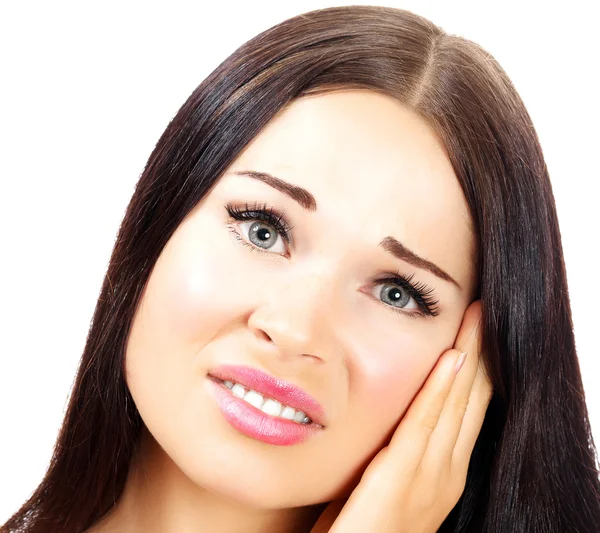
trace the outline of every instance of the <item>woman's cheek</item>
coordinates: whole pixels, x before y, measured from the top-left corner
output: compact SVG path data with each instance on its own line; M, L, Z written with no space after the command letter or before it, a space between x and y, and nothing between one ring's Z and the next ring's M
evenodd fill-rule
M381 406L386 406L387 417L396 420L403 415L423 384L426 378L438 359L440 354L431 339L431 334L427 337L420 334L412 333L408 326L405 331L401 331L396 335L388 335L371 339L370 347L359 356L356 371L361 378L363 392L361 401L364 405L368 404L374 408L381 409Z
M188 345L192 343L202 347L222 328L241 314L243 305L249 305L249 295L244 293L248 286L248 280L244 273L239 251L235 248L227 229L223 226L213 227L209 224L198 223L184 228L173 237L161 258L152 292L156 300L151 307L157 311L157 326L163 324L168 327L174 339ZM213 238L206 237L213 234Z

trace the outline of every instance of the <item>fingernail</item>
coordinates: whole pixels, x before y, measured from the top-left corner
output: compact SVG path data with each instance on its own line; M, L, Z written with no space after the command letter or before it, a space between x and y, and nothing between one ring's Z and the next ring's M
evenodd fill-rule
M467 354L466 352L461 352L457 360L455 368L455 376L459 372L463 365L465 361Z

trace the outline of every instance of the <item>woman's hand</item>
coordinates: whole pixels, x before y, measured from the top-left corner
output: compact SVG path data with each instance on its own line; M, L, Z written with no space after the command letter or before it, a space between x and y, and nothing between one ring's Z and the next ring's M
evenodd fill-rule
M481 304L478 300L467 307L455 346L442 355L397 428L389 444L378 453L365 471L359 483L348 499L332 501L320 516L310 533L435 533L458 501L464 491L469 461L493 392L480 358L480 329ZM462 351L468 354L459 373L455 375L455 367Z

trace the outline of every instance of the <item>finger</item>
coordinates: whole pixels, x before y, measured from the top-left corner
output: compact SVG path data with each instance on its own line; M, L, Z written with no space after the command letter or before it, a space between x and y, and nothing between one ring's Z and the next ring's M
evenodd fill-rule
M482 312L480 300L476 300L468 306L464 313L463 320L458 332L455 342L454 347L459 350L469 352L475 349L479 350L479 346L481 337L481 314Z
M455 368L458 359L464 348L468 349L473 347L468 342L474 342L477 337L476 327L481 314L480 301L471 304L464 313L464 317L455 342L455 348L447 351L440 358L422 388L417 395L393 436L389 446L389 456L401 458L403 466L409 471L414 470L419 466L423 459L428 446L430 438L438 423L445 403L456 377ZM402 453L393 453L394 448L402 448Z
M423 461L429 471L437 476L445 475L450 467L454 450L468 405L478 369L480 358L480 324L481 310L479 302L473 302L465 312L456 342L467 354L465 361L453 384L445 403L437 425L431 436Z
M446 399L451 389L456 375L455 370L456 364L462 353L454 348L444 353L437 362L422 388L412 402L402 421L396 430L388 446L388 456L392 462L395 458L404 473L409 473L417 469L427 448L429 439L437 424Z
M481 430L487 409L493 395L493 387L486 372L483 358L478 366L476 376L467 409L463 419L460 432L455 445L451 462L451 470L455 472L462 472L466 475L471 456L476 442Z

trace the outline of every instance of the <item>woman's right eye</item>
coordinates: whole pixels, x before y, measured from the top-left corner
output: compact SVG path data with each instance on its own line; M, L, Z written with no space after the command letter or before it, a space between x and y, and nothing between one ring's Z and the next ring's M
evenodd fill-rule
M260 221L247 221L236 225L243 231L237 231L233 226L232 229L239 240L244 239L243 244L251 246L259 251L269 253L276 253L280 255L285 255L286 251L286 245L278 230L274 229L267 224ZM274 246L279 243L278 247Z
M251 207L247 203L243 209L229 204L224 207L232 219L240 222L230 227L236 238L251 249L266 253L276 253L280 255L285 255L287 246L292 244L291 233L292 227L283 213L278 210L267 205L258 203ZM284 241L281 245L279 251L272 248L280 241Z

